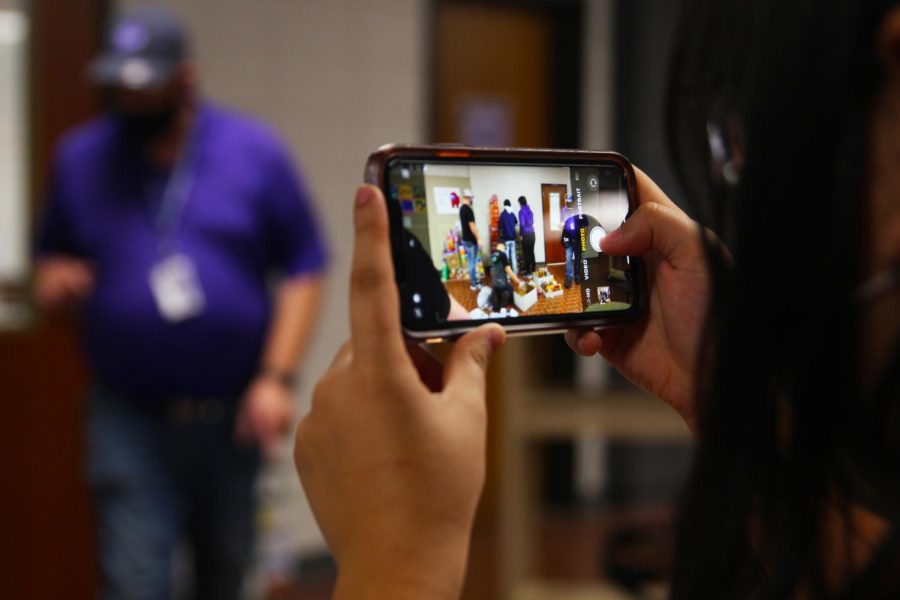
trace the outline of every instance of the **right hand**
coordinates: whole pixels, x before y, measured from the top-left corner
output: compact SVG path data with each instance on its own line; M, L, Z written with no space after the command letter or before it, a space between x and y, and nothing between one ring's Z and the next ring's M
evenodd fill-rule
M295 463L315 517L340 569L334 598L458 598L462 584L471 527L484 480L486 443L485 371L491 354L504 340L504 331L496 324L484 325L457 340L444 367L411 357L402 334L398 293L391 259L387 206L380 191L370 185L358 189L354 220L356 233L350 292L351 340L343 346L314 390L311 409L297 427Z
M57 311L74 307L85 299L93 291L94 281L94 275L86 260L64 256L50 256L40 259L37 263L35 281L35 299L40 309L47 311Z
M647 175L635 168L641 205L619 229L609 234L602 242L603 252L613 255L643 256L648 276L649 293L647 314L640 323L631 326L598 331L571 330L566 333L566 341L572 349L582 355L589 356L599 353L614 367L633 383L670 404L693 430L696 424L695 383L698 349L709 297L709 276L698 225L673 203Z

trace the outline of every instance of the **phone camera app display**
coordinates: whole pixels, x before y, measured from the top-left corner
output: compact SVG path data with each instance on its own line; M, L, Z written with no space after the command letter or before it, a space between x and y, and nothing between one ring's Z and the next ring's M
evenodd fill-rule
M602 311L627 311L634 301L633 274L629 258L609 256L602 251L602 239L622 224L630 208L624 171L617 165L571 166L502 165L404 161L390 164L387 175L388 192L403 218L401 297L402 311L416 322L434 322L489 319L516 320Z

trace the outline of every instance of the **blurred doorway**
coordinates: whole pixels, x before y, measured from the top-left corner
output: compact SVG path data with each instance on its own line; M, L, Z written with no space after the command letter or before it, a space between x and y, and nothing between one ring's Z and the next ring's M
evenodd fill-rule
M561 243L561 238L564 221L562 217L566 202L568 187L563 184L542 184L542 201L544 214L551 217L543 220L544 232L545 255L547 264L555 264L566 263L565 250Z
M5 491L0 502L0 536L7 549L0 562L0 598L49 598L86 599L94 597L94 569L89 502L83 474L83 397L87 380L73 319L47 320L34 315L9 328L0 328L0 455L4 459ZM28 187L32 192L27 208L32 224L41 212L51 152L61 132L96 113L96 102L84 76L86 64L101 44L103 26L108 9L108 0L20 0L0 0L0 9L22 8L27 43L23 92L28 96L30 117L26 124ZM12 292L29 310L26 282Z
M581 51L583 6L580 0L537 1L469 0L436 0L434 12L434 39L431 128L433 141L532 147L576 147L578 139L578 120L581 98Z
M582 52L584 1L577 0L433 0L430 141L475 145L573 148L578 147L582 91ZM498 530L500 473L503 457L499 442L503 416L501 402L504 358L498 359L488 372L488 401L489 419L487 480L473 537L464 599L496 598L500 595ZM562 341L544 337L541 349L530 356L552 354Z

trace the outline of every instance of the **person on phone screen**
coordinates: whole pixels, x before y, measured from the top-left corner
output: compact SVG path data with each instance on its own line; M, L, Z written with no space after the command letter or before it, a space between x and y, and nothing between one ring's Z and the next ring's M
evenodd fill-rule
M504 242L498 242L491 256L492 300L493 311L500 311L513 303L513 288L510 282L511 280L517 287L521 285L521 281L517 276L511 267L509 258L506 253L506 246Z
M527 276L532 276L536 267L534 250L535 244L534 218L531 208L528 204L525 196L521 196L517 199L520 206L518 217L522 243L523 265L523 273Z
M263 456L277 455L293 416L295 372L317 313L326 252L308 191L285 147L269 127L200 98L183 25L170 13L159 8L141 8L123 14L110 30L105 51L91 64L90 77L106 101L106 113L68 133L57 148L36 260L36 298L45 311L76 310L82 317L84 343L94 380L87 411L87 473L95 516L100 598L166 598L172 595L173 556L184 540L191 546L195 567L192 578L197 598L239 598L243 575L252 558L255 484Z
M461 204L459 213L461 230L461 239L467 262L470 279L470 289L474 291L480 288L477 268L478 252L481 245L479 232L476 225L474 212L472 208L473 200L472 190L466 189L463 193L462 206Z
M512 209L511 203L509 199L505 199L503 203L503 210L499 218L500 240L505 244L506 253L514 273L518 273L517 256L517 229L518 221Z
M838 0L823 12L821 3L792 0L678 2L667 104L670 155L698 221L693 220L638 168L634 175L639 207L600 243L608 256L642 256L649 281L648 309L639 322L623 328L568 331L565 340L579 355L601 355L631 381L672 407L696 438L693 467L682 492L667 593L674 600L892 600L900 597L900 219L900 1ZM506 334L496 323L484 325L458 339L443 366L403 341L390 258L386 202L378 189L365 185L357 191L354 270L367 293L351 292L351 339L315 389L313 408L297 429L295 456L301 480L339 566L334 598L457 598L462 592L474 519L486 472L486 368ZM760 301L760 284L777 296Z
M562 209L561 218L563 224L560 241L565 251L565 285L566 289L570 289L575 281L575 265L579 261L581 256L580 239L580 227L583 220L582 216L577 214L574 209L567 205ZM571 195L566 199L571 202Z

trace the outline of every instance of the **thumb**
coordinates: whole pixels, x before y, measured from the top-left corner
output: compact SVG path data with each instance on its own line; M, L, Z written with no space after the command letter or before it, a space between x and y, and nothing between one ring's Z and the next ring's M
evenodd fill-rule
M499 348L505 340L506 334L500 326L495 324L488 324L481 327L467 334L457 341L445 365L444 378L444 393L451 396L464 398L468 397L472 400L483 399L485 386L485 374L489 361L495 350Z
M653 202L649 202L640 206L626 222L618 229L605 236L601 242L602 251L607 254L619 256L623 255L640 256L652 251L658 252L670 262L676 263L688 253L694 251L696 247L698 225L685 214L675 207Z

